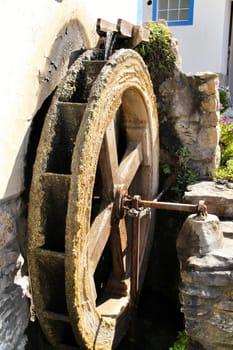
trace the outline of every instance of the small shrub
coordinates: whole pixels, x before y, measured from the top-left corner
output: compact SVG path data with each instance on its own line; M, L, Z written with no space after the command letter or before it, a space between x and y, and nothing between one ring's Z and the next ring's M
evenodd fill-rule
M220 139L221 157L221 165L226 165L226 164L229 159L233 159L233 122L231 119L224 116L221 116L220 123L221 135Z
M233 181L233 120L221 114L220 121L220 133L221 131L219 146L220 144L221 156L220 168L216 171L215 178L222 180ZM223 112L231 106L229 92L226 88L221 88L220 86L219 90L220 106L220 111Z
M220 107L220 111L223 112L230 107L230 99L229 94L226 88L220 87L219 90Z
M220 167L216 173L216 178L222 180L226 180L232 182L233 182L233 160L229 160L226 165L227 166Z
M156 94L157 95L159 91L157 91L160 84L169 77L173 75L176 59L177 61L177 54L172 39L172 35L168 27L164 23L156 22L150 22L146 24L146 25L150 32L149 42L143 42L138 45L135 49L142 57L147 65L153 82L156 82L156 86L154 86Z
M171 348L170 346L169 349L170 350L186 350L188 343L188 337L184 330L183 332L179 332L177 338L177 339Z
M221 116L220 123L221 135L220 140L221 158L221 162L220 167L216 172L215 178L223 180L233 181L233 121L225 116Z

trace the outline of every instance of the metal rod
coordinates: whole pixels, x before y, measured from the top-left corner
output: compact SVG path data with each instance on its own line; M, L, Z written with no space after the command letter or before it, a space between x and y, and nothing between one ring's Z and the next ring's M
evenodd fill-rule
M157 200L153 201L141 200L140 198L139 202L139 206L147 208L163 209L167 210L180 211L195 213L197 212L198 205L192 204L179 203L167 202L158 202Z
M136 215L138 216L132 218L132 233L133 231L132 240L132 245L131 266L131 300L132 306L135 310L137 307L137 300L139 285L139 252L140 232L140 215Z
M136 338L136 334L137 312L138 303L139 283L139 277L140 255L139 251L140 245L140 223L141 217L139 207L138 205L139 201L139 196L135 196L133 202L133 207L131 215L132 221L131 249L131 259L130 290L130 311L131 323L129 333L129 341L135 344Z

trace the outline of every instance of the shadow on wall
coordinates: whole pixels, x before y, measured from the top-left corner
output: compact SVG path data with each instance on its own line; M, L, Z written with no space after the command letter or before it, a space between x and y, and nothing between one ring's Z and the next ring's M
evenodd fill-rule
M67 70L70 58L72 52L83 49L89 45L88 39L85 33L85 30L80 22L76 20L73 20L61 28L52 46L50 54L46 58L44 67L38 71L38 78L40 85L40 90L37 101L38 101L37 105L35 109L37 111L44 108L42 105L55 89L58 84L64 76ZM27 153L30 134L31 130L28 129L19 149L5 192L4 197L7 198L10 193L17 193L23 188L25 159Z
M70 57L72 51L86 47L89 43L83 27L77 20L73 20L62 28L57 36L49 56L45 61L45 65L39 73L38 77L40 84L40 92L36 109L38 111L34 117L31 127L27 131L18 150L13 168L6 187L5 194L6 199L0 201L0 298L1 302L0 309L0 319L2 322L0 337L1 350L16 349L20 350L25 348L26 340L24 333L29 321L29 308L28 291L29 287L26 256L27 227L26 223L28 199L33 167L36 151L44 121L45 116L48 110L54 90L66 72ZM10 196L10 193L15 193L15 196Z

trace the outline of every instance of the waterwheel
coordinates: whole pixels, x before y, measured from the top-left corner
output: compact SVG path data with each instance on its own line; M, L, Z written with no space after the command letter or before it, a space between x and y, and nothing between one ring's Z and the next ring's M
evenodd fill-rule
M159 150L157 111L152 86L147 69L142 59L135 51L128 49L117 50L107 61L99 59L100 50L90 50L80 56L70 69L55 93L44 123L35 161L30 194L28 222L28 259L33 301L35 313L48 340L57 349L114 349L125 335L129 327L130 319L130 297L132 265L131 260L132 231L131 218L127 216L122 205L123 196L138 194L147 199L153 199L157 193ZM151 219L145 218L140 221L141 233L139 252L139 293L145 272L154 228L153 213Z

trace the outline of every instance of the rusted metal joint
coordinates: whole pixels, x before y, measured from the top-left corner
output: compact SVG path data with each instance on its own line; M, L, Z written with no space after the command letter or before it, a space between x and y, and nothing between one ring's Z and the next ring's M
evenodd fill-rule
M120 219L124 217L127 214L128 208L129 207L125 206L125 198L128 198L127 188L123 184L119 184L117 185L116 185L114 190L115 194L114 205L114 216L116 219Z
M146 200L142 200L140 196L136 195L132 197L128 195L127 196L123 195L121 204L128 216L135 216L139 215L143 216L149 213L145 211L150 208L175 211L188 212L192 213L197 215L194 217L198 220L205 220L207 217L207 207L204 200L200 200L198 204L177 203L171 202L159 202L157 198L151 201Z
M206 220L206 219L208 215L207 206L206 207L205 202L204 200L200 200L197 207L197 213L195 217L194 218L195 220L199 220L203 221Z

